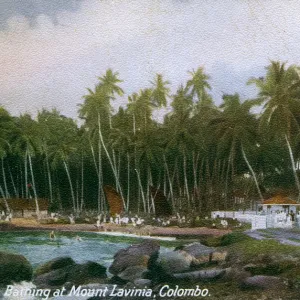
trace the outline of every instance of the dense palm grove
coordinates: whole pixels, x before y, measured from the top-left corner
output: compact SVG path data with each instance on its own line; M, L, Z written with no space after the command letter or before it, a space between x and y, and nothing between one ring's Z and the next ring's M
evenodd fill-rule
M51 209L78 212L88 209L103 211L108 209L103 189L105 185L113 186L122 197L125 211L155 212L152 188L161 190L172 205L174 212L181 211L202 213L214 209L246 208L272 191L281 190L299 199L300 186L298 176L300 156L300 70L297 66L272 61L266 69L265 77L249 79L248 84L255 84L258 91L256 99L240 99L239 94L223 95L223 103L217 107L210 93L209 77L202 68L190 72L188 81L179 87L176 93L171 95L169 82L158 73L149 86L129 96L127 106L114 113L111 105L116 96L125 94L120 86L121 80L118 73L108 70L99 80L94 89L89 89L79 107L78 113L83 125L79 127L73 119L63 116L56 110L41 110L35 119L27 113L16 118L0 106L0 149L1 167L0 192L2 198L33 198L38 208L38 199L47 198L51 203ZM165 107L168 102L171 106L171 112L166 114L162 123L153 120L153 111Z

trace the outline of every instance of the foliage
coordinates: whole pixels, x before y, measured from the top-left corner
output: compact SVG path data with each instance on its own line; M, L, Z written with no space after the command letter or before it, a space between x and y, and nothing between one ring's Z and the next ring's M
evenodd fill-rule
M89 87L79 106L78 115L82 122L80 128L74 120L62 115L56 109L39 111L35 118L28 114L14 117L0 105L0 157L1 161L0 186L6 198L21 197L50 198L52 210L58 209L80 211L90 209L106 212L108 208L103 189L104 184L112 186L122 195L125 209L132 212L155 213L150 186L160 189L172 205L174 213L181 213L191 220L198 215L204 215L212 209L234 209L238 207L247 208L260 198L268 197L274 189L280 189L290 196L300 195L299 175L300 157L300 136L299 132L300 110L300 90L299 67L271 60L264 77L252 78L248 81L259 89L255 99L243 99L237 94L224 94L220 105L216 106L211 94L210 76L200 67L189 72L189 77L173 94L169 82L161 74L157 74L149 85L129 95L127 105L114 112L112 102L119 97L125 97L118 72L109 69L100 77L93 90ZM156 120L153 115L164 106L170 109L161 123ZM255 112L254 108L262 104L260 113Z

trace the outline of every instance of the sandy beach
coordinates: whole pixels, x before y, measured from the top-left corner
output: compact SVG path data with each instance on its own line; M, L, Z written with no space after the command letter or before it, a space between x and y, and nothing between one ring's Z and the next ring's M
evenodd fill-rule
M215 229L203 227L187 228L181 228L177 226L167 227L158 227L147 225L143 226L139 228L128 225L126 226L122 226L114 224L105 224L102 228L98 229L95 225L91 224L42 224L34 219L14 218L11 222L7 229L12 230L49 230L62 231L85 232L117 232L121 233L142 235L151 236L165 236L183 238L188 237L195 238L198 236L221 236L232 231L228 229Z

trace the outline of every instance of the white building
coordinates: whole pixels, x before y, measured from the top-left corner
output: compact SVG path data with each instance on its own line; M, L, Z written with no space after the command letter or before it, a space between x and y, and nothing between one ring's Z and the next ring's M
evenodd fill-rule
M300 227L300 213L299 209L300 203L287 197L280 195L271 198L263 201L262 203L258 204L258 208L257 211L215 211L211 213L212 218L231 218L239 220L241 222L246 222L251 223L252 230L258 229L273 228L285 228Z

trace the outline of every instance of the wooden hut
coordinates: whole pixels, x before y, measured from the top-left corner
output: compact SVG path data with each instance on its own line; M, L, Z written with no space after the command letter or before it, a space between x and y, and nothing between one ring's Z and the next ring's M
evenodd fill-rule
M9 207L13 214L13 217L22 217L27 218L36 216L36 204L34 199L27 199L19 198L15 199L8 199L6 200ZM46 216L48 213L48 200L44 199L38 199L39 208L40 214L40 216ZM6 207L5 200L0 198L0 211L6 211Z

